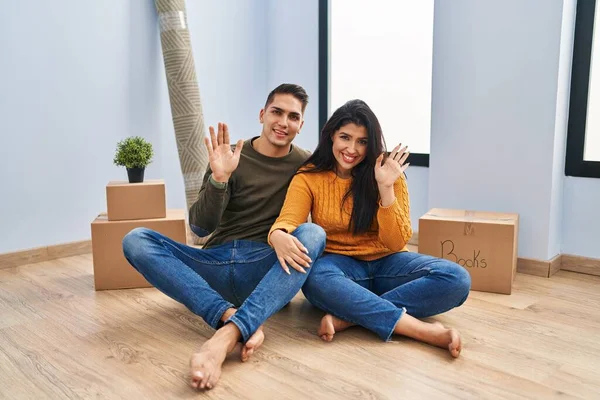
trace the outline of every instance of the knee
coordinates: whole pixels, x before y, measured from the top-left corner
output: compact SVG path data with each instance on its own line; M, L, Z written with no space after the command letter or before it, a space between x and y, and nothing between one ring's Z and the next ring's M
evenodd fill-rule
M468 271L463 267L455 263L451 263L452 267L451 274L453 276L454 284L455 289L459 297L463 298L462 302L464 302L468 295L471 288L471 277Z
M320 254L324 250L325 246L326 238L326 234L323 228L317 224L311 223L304 223L299 226L294 230L293 235L298 238L303 245L308 248L311 252L316 250Z
M147 228L139 227L135 228L125 235L122 241L122 246L124 255L129 259L135 258L136 256L144 246L144 244L150 237L151 230Z
M460 273L457 280L458 280L458 286L462 289L465 294L466 295L467 295L471 288L471 277L467 270L464 268L460 268Z

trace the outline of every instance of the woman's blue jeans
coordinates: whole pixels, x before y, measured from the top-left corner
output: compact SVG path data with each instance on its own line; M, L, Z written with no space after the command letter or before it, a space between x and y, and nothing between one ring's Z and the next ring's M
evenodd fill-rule
M463 304L468 296L471 284L470 275L462 266L447 260L411 252L400 252L372 261L361 261L348 256L326 253L313 264L311 273L302 289L305 296L313 305L341 319L364 327L374 332L384 340L389 341L397 323L405 311L415 318L422 318L442 313Z

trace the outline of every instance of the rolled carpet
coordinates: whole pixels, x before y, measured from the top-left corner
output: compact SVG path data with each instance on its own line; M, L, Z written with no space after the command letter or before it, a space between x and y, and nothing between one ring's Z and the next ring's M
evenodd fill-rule
M184 180L187 209L189 209L196 199L201 185L204 172L208 163L208 154L203 142L205 131L201 100L196 76L195 65L186 15L185 0L154 0L159 18L161 42L168 87L172 115L180 164ZM188 228L188 243L201 244L206 241L195 235Z

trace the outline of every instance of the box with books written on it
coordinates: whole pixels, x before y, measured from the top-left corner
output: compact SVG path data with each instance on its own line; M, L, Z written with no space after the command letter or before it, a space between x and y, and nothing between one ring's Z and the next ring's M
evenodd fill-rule
M472 290L505 294L511 294L513 280L516 272L517 258L518 228L519 216L514 213L502 213L433 208L419 219L418 248L419 253L426 254L456 262L469 272L472 280Z

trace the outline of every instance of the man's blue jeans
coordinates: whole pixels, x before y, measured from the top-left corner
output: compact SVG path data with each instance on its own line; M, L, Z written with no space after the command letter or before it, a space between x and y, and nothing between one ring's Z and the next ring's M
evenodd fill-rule
M151 284L170 297L183 304L194 313L203 318L205 322L216 329L222 325L220 321L225 311L230 308L237 308L237 312L224 323L232 322L239 328L244 342L272 315L285 306L300 290L312 268L306 269L306 274L300 273L290 267L291 276L287 274L282 268L273 249L267 244L251 241L235 240L222 245L206 249L193 248L172 240L157 232L144 228L135 228L123 238L123 250L126 258ZM308 255L314 263L324 250L326 237L324 230L315 224L307 223L299 226L292 234L309 250Z
M361 261L348 256L326 253L313 264L311 273L302 289L305 296L313 305L341 319L364 327L376 333L384 340L389 341L397 323L405 311L415 318L422 318L442 313L460 305L468 298L471 282L470 275L463 267L450 261L410 252L400 252L372 261Z

